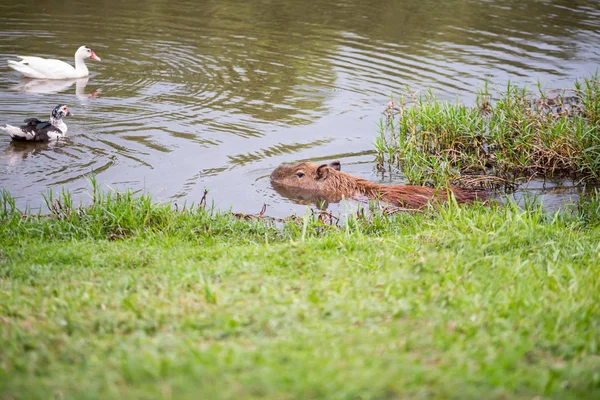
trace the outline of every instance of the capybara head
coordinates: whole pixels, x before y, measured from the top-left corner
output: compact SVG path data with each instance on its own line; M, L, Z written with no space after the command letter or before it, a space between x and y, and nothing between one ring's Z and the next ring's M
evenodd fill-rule
M273 186L289 188L295 188L310 191L319 192L323 192L324 186L326 179L331 172L341 170L341 165L339 161L335 161L328 164L317 164L306 162L294 165L283 165L275 169L271 174L270 178Z

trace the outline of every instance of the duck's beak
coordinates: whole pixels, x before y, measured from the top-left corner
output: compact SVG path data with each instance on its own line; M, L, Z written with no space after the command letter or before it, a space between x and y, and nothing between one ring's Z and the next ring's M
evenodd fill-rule
M95 52L92 51L92 53L90 57L91 58L97 61L101 61L101 58L96 55Z
M68 110L66 116L73 116L73 114L69 111L71 110Z

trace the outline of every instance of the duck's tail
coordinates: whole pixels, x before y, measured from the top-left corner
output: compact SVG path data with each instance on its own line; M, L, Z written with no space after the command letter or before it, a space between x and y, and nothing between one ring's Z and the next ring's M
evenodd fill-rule
M10 68L21 73L26 77L33 78L43 78L43 76L42 76L27 64L24 60L20 61L8 60L7 63Z
M18 127L13 126L6 124L8 125L0 126L0 130L3 130L8 133L11 138L16 141L27 141L32 140L34 136L35 136L33 132L28 132L24 131Z
M17 71L21 72L24 66L21 61L8 60L7 63L9 67Z

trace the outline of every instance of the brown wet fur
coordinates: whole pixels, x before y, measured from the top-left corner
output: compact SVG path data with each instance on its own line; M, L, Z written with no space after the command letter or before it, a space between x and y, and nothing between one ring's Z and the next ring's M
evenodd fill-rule
M356 198L365 197L369 199L379 200L405 208L420 209L426 207L429 202L446 202L451 192L459 204L485 200L485 194L480 192L458 189L460 188L436 189L422 186L400 185L382 185L342 172L340 164L337 160L333 163L320 165L307 162L294 165L283 165L275 169L271 175L271 182L275 188L285 188L288 192L292 191L305 192L320 196L331 202L337 202L344 198Z

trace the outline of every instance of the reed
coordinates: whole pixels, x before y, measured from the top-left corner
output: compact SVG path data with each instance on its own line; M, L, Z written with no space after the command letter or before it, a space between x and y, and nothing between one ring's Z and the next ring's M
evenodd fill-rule
M505 91L495 98L489 92L487 84L479 91L475 106L468 107L463 104L440 101L430 92L422 96L411 95L401 97L399 101L390 102L381 121L379 134L375 142L378 162L383 165L388 164L400 168L412 184L443 185L450 183L465 186L510 186L522 178L568 176L598 182L600 178L600 85L598 75L574 83L574 88L543 91L538 84L537 92L532 92L509 83Z

